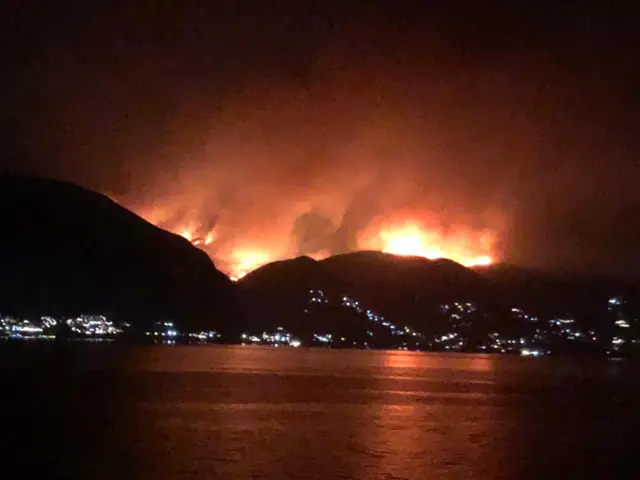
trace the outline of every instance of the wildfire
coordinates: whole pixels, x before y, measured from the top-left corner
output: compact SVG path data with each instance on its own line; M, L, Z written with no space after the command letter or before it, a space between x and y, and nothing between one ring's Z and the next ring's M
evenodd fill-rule
M203 246L201 245L207 246L211 245L215 239L215 234L213 230L207 233L202 237L196 237L192 230L181 230L178 234L187 240L195 246Z
M388 216L378 218L369 223L357 240L357 250L375 250L397 255L424 257L428 259L447 258L468 267L491 265L495 260L496 232L488 230L478 230L459 225L445 229L439 223L437 218L427 215L421 215L413 211L402 212L398 211ZM251 243L228 244L218 237L216 229L212 229L208 232L200 228L190 228L198 222L185 223L172 230L209 254L215 262L232 280L237 281L252 271L270 262L287 258L290 252L276 247L279 243L271 238L268 242L263 238L261 243L257 243L254 238L237 238L239 242L247 241ZM327 249L310 255L317 260L325 258L336 252Z
M252 271L268 263L277 259L273 254L265 249L257 248L240 247L228 251L222 257L226 272L233 281L237 281ZM189 229L178 230L178 234L187 240L195 246L208 250L202 247L210 247L217 238L213 230L202 236L196 236L193 230Z
M215 236L213 231L212 231L208 233L207 234L204 239L204 245L209 245L215 240Z
M492 250L495 238L493 232L483 231L473 231L469 229L459 227L448 234L437 228L430 228L418 222L404 222L400 224L388 224L370 229L361 237L360 248L376 250L397 255L418 256L430 259L447 258L468 267L493 264Z
M235 282L252 271L274 260L274 258L266 250L238 248L232 251L229 257L228 264L228 271L230 278Z
M178 234L190 242L194 243L193 242L193 234L191 231L187 230L183 230Z

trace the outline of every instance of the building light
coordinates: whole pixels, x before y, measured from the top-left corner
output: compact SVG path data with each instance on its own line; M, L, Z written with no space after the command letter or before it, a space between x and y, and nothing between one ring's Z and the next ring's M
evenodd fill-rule
M521 353L522 356L531 356L536 357L541 355L541 353L539 350L531 349L522 349L520 353Z

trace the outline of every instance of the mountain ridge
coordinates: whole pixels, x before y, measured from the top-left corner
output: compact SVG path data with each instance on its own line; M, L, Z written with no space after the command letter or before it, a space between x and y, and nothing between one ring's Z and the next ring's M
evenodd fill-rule
M103 195L64 181L3 173L0 177L0 210L4 233L0 239L0 260L5 274L0 282L0 304L5 312L44 314L110 313L129 321L148 321L152 319L179 318L194 324L218 324L223 312L232 313L229 303L234 291L231 281L217 269L209 257L182 238L155 226Z

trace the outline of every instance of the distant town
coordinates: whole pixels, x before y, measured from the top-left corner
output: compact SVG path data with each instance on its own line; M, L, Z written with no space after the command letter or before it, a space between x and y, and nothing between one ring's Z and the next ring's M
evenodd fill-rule
M114 321L103 315L88 314L70 318L56 318L49 316L28 319L5 315L0 316L0 339L7 341L44 341L113 342L129 340L142 343L171 345L215 343L270 346L276 348L318 347L372 349L393 349L421 351L515 354L530 357L558 354L600 354L612 357L628 356L640 349L639 320L629 310L626 300L620 297L609 298L607 306L608 317L597 327L586 327L570 316L559 318L544 318L520 308L511 307L510 320L500 328L484 320L485 316L474 302L454 302L440 305L440 318L445 320L437 330L430 333L421 332L380 315L350 296L332 297L321 290L310 290L307 305L303 313L311 321L317 317L317 308L330 307L352 312L368 321L368 327L362 332L352 328L340 329L289 329L276 325L265 331L245 331L225 336L216 331L191 331L180 328L179 323L168 319L155 321L144 329L134 328L130 323Z

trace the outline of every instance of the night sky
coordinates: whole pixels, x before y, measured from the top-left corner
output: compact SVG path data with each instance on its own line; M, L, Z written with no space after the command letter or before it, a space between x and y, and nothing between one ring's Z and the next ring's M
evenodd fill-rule
M286 256L323 248L335 252L351 248L358 233L376 216L421 211L437 217L442 225L464 225L498 232L497 257L510 263L547 268L634 275L640 267L640 162L639 65L636 17L619 6L586 7L586 2L504 2L503 6L490 2L429 2L265 1L165 2L159 0L128 2L13 2L2 9L1 168L65 179L105 193L147 218L155 208L169 224L187 219L205 227L219 224L220 252L240 238L262 238L274 244L287 240ZM303 223L304 235L295 230Z

